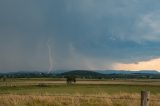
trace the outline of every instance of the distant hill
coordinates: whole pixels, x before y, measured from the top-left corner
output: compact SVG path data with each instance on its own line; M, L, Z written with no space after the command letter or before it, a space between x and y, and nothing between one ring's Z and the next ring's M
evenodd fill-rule
M134 71L130 70L132 71L120 70L58 70L51 72L54 74L59 74L72 71L86 71L95 72L103 74L160 74L160 72L159 72L155 70L146 70Z
M155 70L145 70L135 71L131 71L117 70L102 70L104 71L100 70L99 71L95 71L103 74L160 74L160 72L159 72Z
M62 71L64 70L58 71L57 69L57 72L54 71L50 73L45 72L31 71L26 71L12 72L4 73L0 73L0 78L4 77L5 76L9 78L63 78L67 76L76 76L78 78L100 79L103 78L108 79L123 78L127 79L125 78L145 78L156 79L160 79L160 72L153 70L149 70L135 71L131 71L115 70L103 70L105 71L99 70L92 71L90 70L79 70L67 71L66 73L66 70Z
M152 79L157 78L155 79L160 78L160 73L157 71L153 71L149 70L151 71L146 70L140 71L121 71L123 70L119 71L113 70L100 71L96 71L82 70L73 70L75 71L70 71L61 73L56 75L56 77L61 77L72 76L76 76L78 78L90 78L99 79L103 78L107 79L124 78L154 78Z
M100 78L105 77L105 74L100 73L92 71L82 70L77 70L73 71L65 72L63 73L55 75L60 77L71 76L75 76L80 78L84 78L82 77L87 78Z

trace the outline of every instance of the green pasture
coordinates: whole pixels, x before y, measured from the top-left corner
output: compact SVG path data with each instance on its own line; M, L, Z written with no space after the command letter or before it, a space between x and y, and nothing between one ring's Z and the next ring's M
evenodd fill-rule
M149 91L153 94L157 94L160 93L160 86L156 86L138 85L121 85L115 84L117 85L111 84L79 84L71 85L61 84L59 85L48 85L42 86L36 85L18 86L4 86L0 87L0 94L26 94L43 95L47 95L64 94L85 94L83 95L90 94L101 94L106 93L111 94L128 93L140 93L141 90L145 90Z

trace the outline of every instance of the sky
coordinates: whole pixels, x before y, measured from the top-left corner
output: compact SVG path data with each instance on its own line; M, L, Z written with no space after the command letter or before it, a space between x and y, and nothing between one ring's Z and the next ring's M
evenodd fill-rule
M77 69L88 70L108 70L112 69L117 70L160 70L157 63L160 63L160 1L158 0L1 0L0 3L0 72L30 70L43 71L66 70L73 70Z

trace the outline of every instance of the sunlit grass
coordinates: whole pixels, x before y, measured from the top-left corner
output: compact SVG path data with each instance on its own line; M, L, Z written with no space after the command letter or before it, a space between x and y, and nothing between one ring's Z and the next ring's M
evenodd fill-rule
M156 83L155 85L151 85L152 79L151 81L139 80L134 80L133 82L129 80L124 81L119 80L115 81L105 80L107 84L103 84L98 80L84 81L85 85L81 83L68 85L64 83L64 79L62 84L54 80L50 79L49 80L45 79L35 79L31 80L23 79L17 79L19 80L12 81L0 82L1 83L0 90L0 106L139 106L140 104L140 94L141 90L146 90L151 92L151 99L160 99L160 91L159 86L156 81L152 83ZM160 102L158 101L151 101L149 106L160 106ZM119 99L112 99L114 98L121 98ZM50 83L47 82L49 81ZM91 83L93 84L88 84Z
M63 95L59 96L46 96L26 95L1 95L0 98L0 105L3 106L140 106L140 95L136 93L132 94L128 93L123 93L116 95L117 94L112 95L106 94L102 93L104 94L90 95L86 96L79 94L64 96ZM160 104L160 102L158 101L151 101L150 104L150 106L159 106ZM152 100L153 99L155 99L159 98L160 100L160 95L151 95Z

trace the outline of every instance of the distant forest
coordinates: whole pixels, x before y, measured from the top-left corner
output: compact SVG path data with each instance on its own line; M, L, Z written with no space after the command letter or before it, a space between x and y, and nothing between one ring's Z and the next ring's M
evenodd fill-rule
M6 73L1 73L0 76L1 80L3 78L65 78L69 76L73 76L77 78L86 79L136 79L134 78L139 79L160 79L160 74L150 73L120 73L104 74L92 71L76 70L74 71L70 71L57 74L53 73L47 74L48 73L36 72L22 72Z

